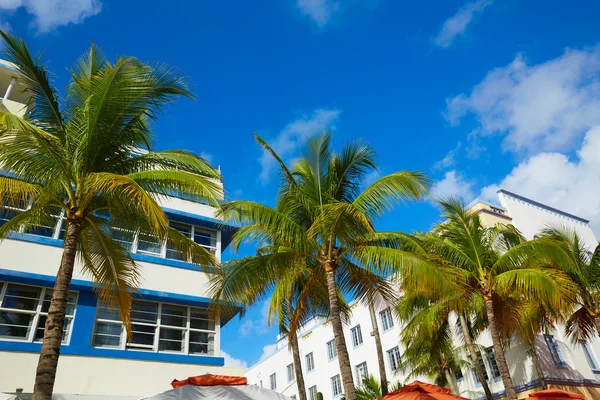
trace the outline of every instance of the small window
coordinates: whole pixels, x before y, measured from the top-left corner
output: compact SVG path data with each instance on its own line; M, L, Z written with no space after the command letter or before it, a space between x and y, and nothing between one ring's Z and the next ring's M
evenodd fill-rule
M501 375L499 369L495 355L494 347L490 347L485 349L487 360L488 358L488 363L493 379L500 379Z
M342 387L340 375L339 374L332 377L331 376L332 396L335 397L342 395L343 391L342 392Z
M362 344L363 340L360 325L357 325L351 329L351 336L352 338L353 346L356 347Z
M368 378L368 371L367 364L368 363L364 362L360 364L359 364L355 367L356 373L357 382L357 386L362 386L364 378Z
M386 309L380 312L380 316L382 325L382 329L384 332L390 329L394 326L394 322L392 316L392 314L390 308L386 308Z
M479 364L483 374L486 381L489 381L489 377L487 371L485 367L485 363L482 357L480 352L477 353L478 356ZM481 384L477 375L475 368L472 368L472 373L474 377L475 382L479 384ZM473 362L470 356L468 356L468 358L472 365Z
M143 232L138 235L138 242L137 251L138 253L162 256L162 245L159 240L157 236L151 233Z
M276 382L276 373L274 373L270 375L270 389L272 390L276 390L277 387Z
M260 380L259 384L262 389L263 386L263 382L264 381Z
M294 367L293 363L288 365L287 366L287 374L288 382L292 382L295 378L295 374Z
M559 346L554 336L550 335L545 335L544 337L549 350L551 354L553 360L556 367L562 369L567 368L567 366Z
M297 398L297 396L296 395L292 395L290 398L293 400L296 400Z
M460 381L464 379L464 376L461 369L458 369L458 370L454 372L455 377L456 381Z
M335 342L335 340L331 340L326 343L328 359L330 361L336 359L337 357L337 350Z
M391 371L393 372L399 369L400 365L400 354L399 349L397 346L387 351L388 358L390 366Z
M317 400L317 394L318 394L317 390L317 386L316 385L309 388L309 400Z
M306 364L307 372L313 371L315 367L314 362L314 357L312 352L305 356L306 360Z
M597 359L588 341L584 340L581 340L580 342L582 346L586 359L591 370L595 372L599 370L600 369L598 363Z

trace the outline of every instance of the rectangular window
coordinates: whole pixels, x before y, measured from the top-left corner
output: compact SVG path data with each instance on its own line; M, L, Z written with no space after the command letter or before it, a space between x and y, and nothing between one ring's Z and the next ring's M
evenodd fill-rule
M387 351L388 358L389 360L390 368L392 372L397 371L400 366L400 354L399 349L397 346Z
M103 304L98 304L93 341L94 346L146 351L180 353L194 355L214 355L215 321L209 317L207 310L198 308L136 300L132 306L131 318L133 331L131 339L127 341L125 331L117 310L110 308Z
M392 314L390 308L386 308L386 309L380 312L380 316L382 325L382 329L384 332L390 329L394 326L394 322L392 316Z
M314 357L312 352L305 356L306 360L306 364L307 372L313 371L315 367L314 362Z
M126 250L131 252L133 249L133 245L135 238L134 232L120 228L116 227L110 227L110 236L116 241Z
M342 388L340 376L339 374L329 378L331 379L332 395L334 397L340 396L343 392L342 393Z
M483 374L486 381L489 381L489 377L487 372L483 358L480 352L476 353L478 354L479 364ZM472 371L474 378L475 381L479 384L481 384L474 368L473 367ZM473 362L470 356L467 356L472 365Z
M0 202L0 226L1 226L11 219L27 209L28 207L28 202L24 199L19 199L10 197L5 195L2 198Z
M309 388L309 400L317 400L317 387L316 385Z
M328 359L330 361L336 359L337 357L337 350L335 342L335 340L331 340L326 343Z
M351 335L354 348L355 347L356 347L363 343L362 333L361 332L360 325L357 325L351 329Z
M276 382L276 373L274 373L270 375L270 389L272 390L276 390L277 387Z
M554 336L550 335L545 335L544 338L556 367L559 368L567 368L567 366L559 346Z
M501 378L501 376L495 355L494 347L490 347L485 349L485 351L488 362L492 376L493 379L497 379Z
M151 255L162 256L162 245L158 237L151 233L144 232L140 232L138 236L137 247L137 252L143 254L147 254Z
M292 382L295 378L294 363L287 365L287 374L288 382Z
M364 363L358 364L355 368L356 372L357 384L358 386L362 386L364 378L368 378L368 370L366 362L362 362Z
M44 330L52 295L52 288L48 288L0 282L0 339L22 340L32 342L40 342L43 338ZM77 292L69 292L63 336L63 343L68 343L71 334L77 299Z
M197 226L176 222L170 222L170 226L206 249L214 255L216 252L216 231L207 230ZM166 250L166 258L171 259L185 261L190 261L185 259L184 255L176 242L168 242Z
M454 372L454 373L456 381L461 381L464 377L464 376L461 369L458 370Z
M600 369L598 363L597 359L588 341L586 340L581 340L580 342L582 346L586 359L591 370L595 372L599 370Z
M62 208L53 206L47 211L49 211L51 218L38 225L33 226L28 228L25 233L41 236L63 239L64 235L65 228L64 223L66 220Z

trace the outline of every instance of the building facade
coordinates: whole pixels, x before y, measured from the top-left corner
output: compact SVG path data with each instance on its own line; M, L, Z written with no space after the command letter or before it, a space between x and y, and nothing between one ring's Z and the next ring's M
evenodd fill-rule
M184 262L180 251L147 235L130 232L111 227L111 235L129 250L140 267L142 281L131 313L133 334L129 341L117 312L98 302L95 296L92 278L77 264L74 272L55 387L56 394L100 395L113 399L138 398L168 390L172 379L204 374L243 375L244 369L224 367L224 359L220 353L220 329L227 321L212 317L206 309L211 301L209 290L210 271L204 271L196 265ZM57 211L52 225L14 234L0 243L0 358L2 365L0 376L0 392L32 392L43 332L55 277L61 260L65 222L64 215ZM169 218L171 225L214 254L220 260L222 250L226 248L236 229L215 218L215 208L185 199L170 197L157 200ZM6 88L2 111L24 112L30 105L20 96L18 74L10 64L0 63L0 92ZM0 203L0 225L28 208L29 204L8 207Z
M591 396L600 396L600 340L596 339L573 345L565 336L563 326L557 326L555 330L537 338L536 345L547 382L554 386L578 390ZM479 214L483 223L490 226L499 222L516 226L527 239L532 239L546 226L560 226L576 230L591 251L599 243L586 220L501 189L498 193L498 205L476 201L470 204L471 211ZM342 392L341 380L332 329L328 321L314 320L304 328L299 341L304 378L309 400L316 400L317 393L321 392L325 400L341 398ZM378 364L374 339L371 335L372 325L368 308L355 302L352 306L352 316L344 331L354 378L356 385L360 385L362 376L370 374L379 379ZM294 398L298 390L295 381L292 356L285 337L279 337L275 354L250 368L246 374L249 382L280 392ZM402 328L388 304L380 304L375 306L378 326L380 332L388 380L406 383L406 377L397 371L403 350L399 340ZM521 396L526 396L526 392L539 386L539 381L525 346L514 341L506 354L514 383ZM494 354L491 336L485 333L476 340L482 349L481 360L492 392L499 398L503 395L504 389ZM473 370L464 368L456 377L461 395L473 399L483 398L484 394ZM456 346L463 345L457 339Z

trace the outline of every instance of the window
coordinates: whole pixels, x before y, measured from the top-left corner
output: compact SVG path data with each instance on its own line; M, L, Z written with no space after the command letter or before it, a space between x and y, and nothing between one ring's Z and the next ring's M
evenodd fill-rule
M296 395L292 395L290 398L293 400L296 400L297 398L297 396Z
M549 350L556 367L559 368L567 368L567 366L559 346L554 336L550 335L545 335L544 337Z
M357 325L351 329L351 335L354 348L355 347L356 347L363 343L362 335L360 327L360 325Z
M60 239L64 237L66 219L62 208L55 206L51 206L48 210L51 217L42 224L30 227L24 232L30 234ZM0 227L8 221L31 207L31 200L20 198L11 198L5 195L0 202Z
M342 390L340 375L339 374L332 377L331 378L332 396L335 397L339 396L343 393Z
M287 374L288 382L292 382L295 378L294 365L293 363L288 365L287 366Z
M485 367L485 364L480 352L477 353L478 356L479 364L483 374L486 381L489 381L489 377L487 371ZM479 384L481 384L477 375L477 374L474 367L472 370L475 382ZM473 362L470 356L467 357L472 364Z
M392 314L390 308L386 308L386 309L380 312L380 316L382 325L382 331L386 331L390 329L394 326L394 322L392 316Z
M307 372L313 371L315 367L314 364L314 357L312 352L305 356L306 360L306 364Z
M181 353L195 355L214 355L215 321L209 317L207 310L198 308L135 300L132 306L131 318L133 331L131 339L127 342L127 337L117 310L100 303L97 308L96 323L94 331L93 345L97 347L107 347L145 351Z
M493 379L497 379L501 378L501 376L495 355L494 347L490 347L485 349L486 355L490 369Z
M388 358L389 360L390 368L392 372L396 371L400 366L400 354L399 349L397 346L387 351Z
M364 378L368 378L368 371L366 362L362 362L364 363L359 364L355 367L357 380L357 384L358 386L362 386L363 380Z
M317 400L317 387L316 385L309 388L309 400Z
M259 383L261 388L263 387L263 382L261 379Z
M22 199L12 198L8 196L3 196L0 206L0 226L1 226L11 219L27 209L28 207L28 201Z
M594 354L593 350L590 345L588 341L584 340L581 340L580 342L582 346L584 353L585 356L589 366L592 371L597 371L600 369L598 364L597 359Z
M335 340L331 340L326 343L328 359L330 361L335 359L336 357L337 359L337 350L335 342Z
M464 377L464 376L461 369L458 370L454 372L454 373L456 381L460 381L465 378Z
M0 282L0 339L22 340L32 342L40 342L43 338L44 330L52 294L52 289L18 284ZM77 292L69 292L67 303L66 316L63 331L63 343L68 343L71 334L77 299Z
M276 373L272 373L274 374L271 374L269 380L270 378L270 388L271 390L275 390L277 386L276 383Z

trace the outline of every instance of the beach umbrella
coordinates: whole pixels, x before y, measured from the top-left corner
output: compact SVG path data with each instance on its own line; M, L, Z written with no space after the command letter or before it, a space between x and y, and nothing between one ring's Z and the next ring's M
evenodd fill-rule
M380 400L468 400L466 398L452 394L449 389L434 385L425 383L419 381L415 381L392 392L381 398Z

